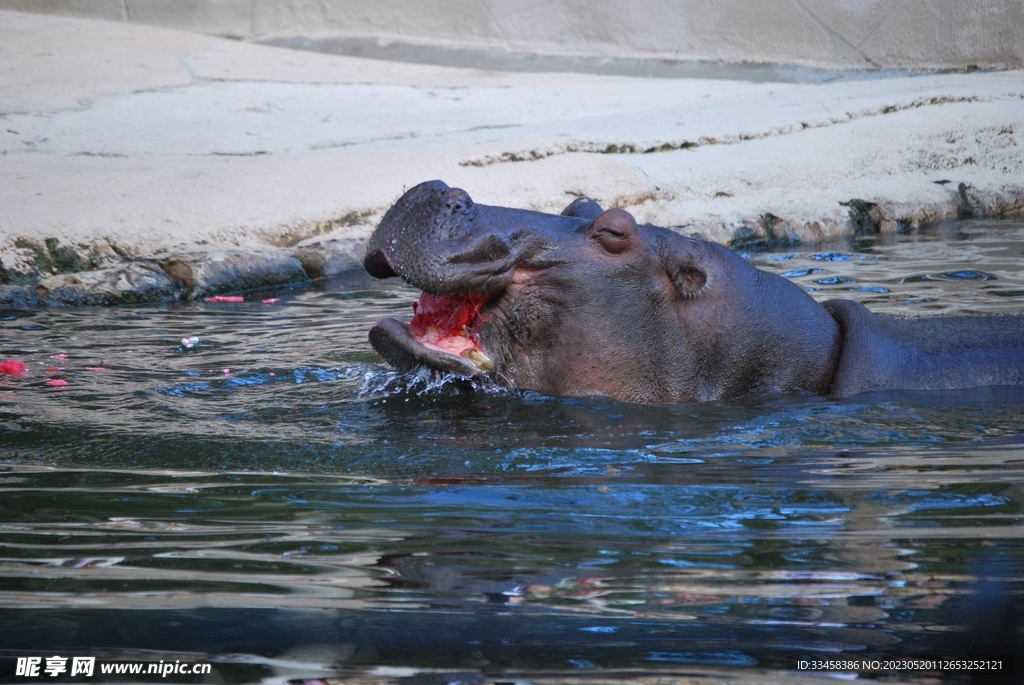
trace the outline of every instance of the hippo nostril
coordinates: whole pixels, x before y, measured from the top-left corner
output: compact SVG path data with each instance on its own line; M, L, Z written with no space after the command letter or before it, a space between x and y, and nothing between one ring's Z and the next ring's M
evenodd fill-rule
M366 255L364 262L364 269L374 277L383 279L393 277L397 275L388 262L383 252L379 250L375 250Z

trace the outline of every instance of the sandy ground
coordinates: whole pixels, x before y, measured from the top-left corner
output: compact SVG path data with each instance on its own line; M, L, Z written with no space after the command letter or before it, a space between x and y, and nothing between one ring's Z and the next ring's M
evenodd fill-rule
M556 212L580 194L630 210L637 218L723 242L764 238L811 241L848 234L858 222L869 230L911 230L923 221L969 215L1024 216L1024 72L904 75L807 83L503 72L381 61L285 49L143 26L0 11L0 259L7 275L61 270L40 259L40 250L67 245L93 267L128 257L151 257L198 250L287 248L326 239L350 257L402 190L431 177L467 189L476 201Z

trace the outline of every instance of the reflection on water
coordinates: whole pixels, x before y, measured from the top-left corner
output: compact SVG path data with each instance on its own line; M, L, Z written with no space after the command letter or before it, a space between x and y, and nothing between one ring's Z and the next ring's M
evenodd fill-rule
M837 298L858 300L875 311L906 316L945 314L1020 313L1024 305L1024 226L997 222L968 222L942 225L923 235L866 237L843 249L794 250L752 255L751 262L794 280L819 300Z
M789 682L798 658L844 655L904 657L954 654L964 642L962 623L979 575L1004 581L1001 592L1022 592L1024 477L1024 393L999 389L952 394L881 394L836 401L802 395L699 405L641 407L600 400L570 400L471 384L425 372L401 375L383 366L365 340L369 326L385 314L409 315L413 290L350 273L311 290L281 292L281 302L0 313L0 356L29 364L25 376L0 378L0 680L11 683L15 656L61 653L116 659L214 660L219 677L237 681L332 677L374 682L434 682L431 669L460 669L462 681L554 682L571 673L627 674L637 681L683 673L742 682ZM933 236L750 255L751 261L794 280L818 298L849 297L889 313L1018 312L1024 299L1024 225L960 224Z

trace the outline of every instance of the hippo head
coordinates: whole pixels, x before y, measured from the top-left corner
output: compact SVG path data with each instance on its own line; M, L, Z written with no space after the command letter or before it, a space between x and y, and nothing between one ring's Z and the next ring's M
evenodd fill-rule
M630 402L683 402L724 398L769 391L827 392L838 354L837 325L824 309L788 280L757 270L727 248L709 242L689 239L664 228L638 225L630 214L620 208L603 211L593 200L577 199L559 215L475 204L466 192L433 180L410 189L391 207L369 241L363 266L378 279L397 276L423 291L409 324L387 317L370 330L370 343L391 365L404 370L422 365L464 376L490 375L498 384L566 396L603 395Z

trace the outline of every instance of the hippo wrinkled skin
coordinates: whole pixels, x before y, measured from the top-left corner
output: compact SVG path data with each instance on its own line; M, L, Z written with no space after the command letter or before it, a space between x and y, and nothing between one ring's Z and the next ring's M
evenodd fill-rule
M841 397L875 390L921 390L1024 385L1024 316L900 318L873 314L856 302L835 299L820 304L784 278L756 269L734 252L715 243L690 239L666 229L637 223L624 209L602 210L594 200L577 199L559 215L475 204L466 192L432 180L410 189L394 204L368 242L364 266L376 278L398 277L424 291L408 324L387 317L370 331L371 345L392 365L405 371L422 365L464 376L488 375L501 385L563 396L605 396L636 403L668 403L716 400L756 394L799 391Z

